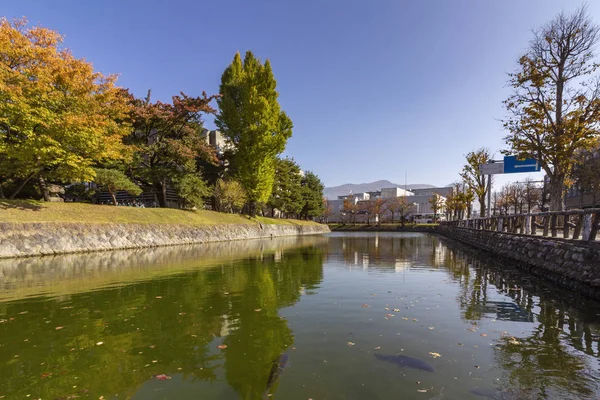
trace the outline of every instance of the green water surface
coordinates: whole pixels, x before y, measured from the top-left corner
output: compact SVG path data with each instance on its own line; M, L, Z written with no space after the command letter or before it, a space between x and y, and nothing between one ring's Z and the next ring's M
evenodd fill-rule
M389 233L348 233L320 236L212 244L0 261L0 399L316 399L600 399L599 348L600 305L571 293L442 238L423 234ZM379 360L374 354L407 356L425 362L434 372Z

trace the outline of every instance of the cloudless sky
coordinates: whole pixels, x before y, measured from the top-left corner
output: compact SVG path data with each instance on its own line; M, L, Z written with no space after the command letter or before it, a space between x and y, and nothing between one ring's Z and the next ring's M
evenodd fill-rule
M103 73L119 73L118 83L140 97L152 88L153 98L165 101L181 91L193 95L217 93L221 75L236 51L252 50L259 58L271 60L277 82L281 105L295 123L285 154L295 158L302 168L316 172L327 186L387 179L402 184L407 173L409 183L425 183L443 186L457 180L467 152L483 146L491 148L499 159L505 133L499 120L506 115L501 102L508 96L507 73L515 70L518 57L526 48L532 36L531 30L550 20L562 10L570 12L582 4L572 0L373 0L277 0L160 1L118 0L93 1L3 0L2 11L7 18L26 16L29 21L58 31L65 36L65 44L76 56L85 58ZM600 23L600 1L588 3L591 18ZM498 177L497 183L524 179L523 173ZM206 127L215 128L211 118L206 118Z

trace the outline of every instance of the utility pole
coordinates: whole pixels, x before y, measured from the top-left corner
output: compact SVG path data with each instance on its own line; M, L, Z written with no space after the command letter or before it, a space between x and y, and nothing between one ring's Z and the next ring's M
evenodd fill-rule
M488 180L487 207L487 216L490 217L491 217L491 202L492 182L492 175L490 174L488 174Z

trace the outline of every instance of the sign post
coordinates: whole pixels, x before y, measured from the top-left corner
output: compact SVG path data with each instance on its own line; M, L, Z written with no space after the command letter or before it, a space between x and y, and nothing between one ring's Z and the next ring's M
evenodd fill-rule
M504 174L504 162L495 160L490 160L490 162L486 164L480 164L480 173L486 175L487 175L488 186L487 201L487 216L490 217L491 215L491 199L492 177L493 174Z
M492 175L499 174L517 173L538 172L542 169L540 165L535 159L530 158L528 159L520 160L515 156L505 156L503 160L490 160L489 163L480 165L480 173L488 176L488 198L487 204L488 208L487 213L487 217L491 216L491 199L492 179Z
M540 164L536 160L531 158L522 160L518 160L516 156L505 156L503 164L504 168L503 173L515 173L536 172L540 172L541 168Z

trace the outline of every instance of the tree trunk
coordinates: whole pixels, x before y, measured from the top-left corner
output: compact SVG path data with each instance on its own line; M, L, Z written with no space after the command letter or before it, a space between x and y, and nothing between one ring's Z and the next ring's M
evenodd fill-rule
M4 199L5 198L2 185L0 181L0 199Z
M394 212L390 212L391 214L391 222L393 225L394 221Z
M479 197L480 213L480 217L485 217L486 215L486 197L485 195L481 197Z
M31 174L24 180L21 183L10 196L9 198L12 199L14 199L22 189L29 181L33 176L33 174Z
M113 200L114 207L118 205L116 197L116 194L114 192L110 191L109 192Z
M257 213L257 205L255 201L249 201L248 205L249 207L249 214L251 217L255 217Z
M564 177L560 175L555 175L550 178L549 191L550 203L549 205L550 211L564 211L564 194L565 188Z
M167 195L166 193L167 189L167 185L165 181L163 181L156 184L158 203L159 203L159 207L164 208L168 207L167 206Z
M44 201L49 202L50 202L50 194L44 178L40 175L38 178L39 187L43 197Z

